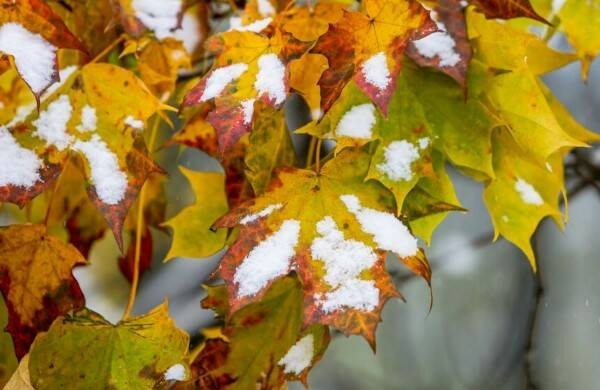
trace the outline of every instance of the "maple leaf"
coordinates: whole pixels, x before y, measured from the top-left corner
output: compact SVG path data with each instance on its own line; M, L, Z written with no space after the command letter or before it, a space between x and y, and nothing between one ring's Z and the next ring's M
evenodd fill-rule
M80 39L88 50L91 57L94 57L100 53L114 41L118 38L120 31L115 28L111 28L114 24L113 19L114 15L111 6L111 0L49 0L47 2L52 8L62 19L65 24L74 35Z
M528 258L533 269L536 269L535 257L530 243L530 239L540 221L546 216L552 216L562 226L561 216L558 206L558 197L562 188L562 183L553 173L546 168L538 165L536 161L528 157L512 138L507 130L499 130L494 135L494 162L495 178L487 183L484 192L484 200L491 216L495 231L495 238L500 234L520 248Z
M246 165L245 176L250 183L253 189L255 194L262 194L266 189L271 180L272 173L275 168L285 166L293 166L296 160L295 153L290 135L285 120L285 115L283 111L277 111L257 101L258 108L253 130L249 138L249 142L246 155L244 160Z
M13 342L11 336L3 330L0 334L0 385L4 389L8 387L4 387L10 379L11 375L18 368L18 362L14 352ZM8 322L8 310L0 293L0 329L4 329Z
M39 102L39 97L50 85L58 80L57 49L73 49L88 53L80 41L70 32L57 14L44 2L40 0L1 0L0 5L2 11L0 15L0 55L0 63L9 60L4 56L11 56L20 75L27 84Z
M531 4L530 0L470 0L471 3L489 19L509 19L519 17L527 17L547 24L551 24L537 13Z
M9 311L9 321L6 328L13 338L16 354L19 358L26 354L37 333L47 330L54 319L71 310L81 308L84 304L84 298L77 282L71 274L73 267L86 263L85 258L72 246L64 243L57 238L48 235L43 225L14 225L0 229L0 288Z
M77 71L42 104L39 115L31 116L22 124L14 125L11 131L2 127L2 140L10 152L6 158L26 157L18 165L0 167L0 200L23 204L48 186L60 171L60 167L71 152L81 153L85 158L86 176L93 185L88 190L90 198L105 217L117 240L118 244L122 246L121 230L128 210L148 175L161 170L149 157L140 131L149 117L164 107L130 71L107 64L90 64Z
M294 7L283 13L282 29L287 32L293 35L296 39L307 42L315 41L329 29L329 25L337 23L343 16L344 4L333 2L326 2L322 3L318 2L313 8L305 7Z
M560 19L559 29L564 32L582 62L582 78L586 79L589 72L589 67L593 59L600 54L600 6L594 1L566 0L558 12L558 16Z
M304 292L304 324L318 323L334 325L346 334L363 334L374 347L374 331L380 319L380 311L388 299L399 295L384 268L385 253L389 250L395 253L416 273L430 281L430 269L425 259L415 262L418 252L417 243L404 225L388 210L393 210L393 201L387 192L377 183L363 181L367 172L369 156L365 151L347 149L325 165L319 174L312 171L288 168L278 170L268 192L235 208L215 223L215 227L227 227L240 226L239 237L224 256L220 266L220 273L229 288L231 311L235 312L246 304L260 300L267 288L278 278L285 275L292 269L296 269L302 281Z
M445 218L452 211L467 211L461 207L460 202L455 193L453 184L445 169L445 161L441 153L434 151L432 154L432 164L433 174L428 176L423 177L419 180L414 188L410 191L405 199L402 213L408 220L412 231L430 245L432 233L435 229Z
M280 108L286 100L289 87L288 79L289 73L287 66L279 55L283 45L283 39L280 34L271 38L251 32L228 31L215 38L213 51L218 52L213 70L203 77L198 84L189 91L183 102L183 107L202 103L213 102L215 108L208 111L206 118L217 131L219 143L219 152L222 153L234 146L242 136L251 130L254 118L255 103L258 99L275 108Z
M477 59L492 68L504 70L521 70L526 69L538 76L557 69L573 61L577 58L573 54L559 52L551 48L542 39L535 35L522 31L507 24L503 24L493 20L486 20L483 15L467 9L467 21L469 38L476 54Z
M226 386L231 389L262 388L280 388L286 379L299 379L306 385L308 371L322 356L329 343L330 337L327 327L315 324L303 330L302 323L303 295L301 286L296 277L285 277L274 283L269 289L262 300L238 311L229 318L221 331L221 337L206 340L204 348L191 365L195 385L200 388L214 389ZM203 307L222 311L221 303L227 302L227 290L225 286L208 287L208 296L203 302ZM262 340L258 349L256 342ZM215 299L223 295L225 299Z
M410 39L421 38L436 30L436 24L429 18L429 14L417 1L407 0L384 1L380 0L368 0L362 3L362 12L352 12L346 11L338 23L331 25L328 31L318 39L311 52L324 55L329 60L329 68L323 72L319 82L321 89L321 108L323 113L327 112L348 81L352 76L360 87L385 114L387 110L387 104L394 90L395 80L400 70L400 63L405 49Z
M164 223L173 230L173 241L168 253L165 258L167 261L176 257L203 258L213 255L225 246L226 232L222 231L212 232L210 228L213 222L228 210L227 201L224 191L224 175L219 173L197 172L181 167L181 171L188 180L196 197L194 204L185 208L177 215Z
M32 385L37 389L70 388L94 388L110 386L117 388L150 388L161 383L165 384L165 372L174 365L181 365L185 371L183 360L188 348L189 337L186 333L177 328L168 314L167 304L162 304L144 315L122 321L115 325L107 321L98 314L86 309L74 313L57 319L47 332L36 339L29 354L29 368Z
M327 58L322 55L309 53L305 53L303 56L290 62L290 80L289 78L290 87L302 97L310 109L312 120L319 120L322 116L320 103L321 99L320 88L318 84L320 78L322 74L328 67L328 63Z
M455 79L466 91L466 78L467 70L471 57L471 47L467 35L464 11L460 0L441 0L435 10L430 11L430 16L436 23L438 31L420 39L411 41L407 49L407 55L421 66L427 66L435 68Z
M179 70L184 69L189 69L191 66L191 60L182 42L169 38L159 41L154 40L147 38L143 38L138 41L132 41L128 42L122 56L132 50L136 58L136 64L141 78L154 95L162 99L166 96L170 96L173 93Z

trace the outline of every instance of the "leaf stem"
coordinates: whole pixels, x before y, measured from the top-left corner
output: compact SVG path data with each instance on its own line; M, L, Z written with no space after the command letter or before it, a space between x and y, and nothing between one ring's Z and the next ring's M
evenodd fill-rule
M319 138L316 145L315 152L315 156L316 160L315 165L316 173L318 174L320 173L321 163L321 152L322 140L323 139Z
M146 194L146 183L144 183L139 194L138 203L136 223L135 248L132 280L127 304L122 319L126 320L130 315L134 305L139 283L140 270L139 270L141 255L141 246L144 218L144 205ZM156 115L152 124L148 146L150 154L153 150L160 121L160 117Z
M50 217L52 209L53 203L54 205L56 195L62 182L68 167L69 167L70 158L67 158L64 166L60 174L55 183L51 194L46 213L44 220L44 226L48 227Z
M314 155L317 139L317 137L313 136L311 136L310 142L308 148L308 152L307 154L305 168L308 169L311 165L313 161Z
M93 59L89 62L91 63L95 63L106 55L111 51L119 44L125 40L126 36L122 34L110 44L100 53Z

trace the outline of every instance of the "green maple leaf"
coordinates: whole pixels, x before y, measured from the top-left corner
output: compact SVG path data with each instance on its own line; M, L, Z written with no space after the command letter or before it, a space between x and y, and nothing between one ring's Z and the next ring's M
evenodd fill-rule
M163 304L154 309L147 314L122 321L114 325L90 310L83 310L68 316L57 319L46 333L37 338L30 352L29 370L32 384L37 390L62 388L83 389L103 389L107 387L122 388L151 388L161 382L166 383L165 372L174 365L180 364L185 367L184 359L187 352L189 338L187 334L177 328L168 314L167 305Z

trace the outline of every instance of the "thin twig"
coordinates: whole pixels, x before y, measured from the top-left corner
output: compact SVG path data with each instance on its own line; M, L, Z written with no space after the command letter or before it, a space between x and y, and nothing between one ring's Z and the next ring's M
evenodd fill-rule
M94 63L101 59L111 51L119 44L124 41L126 37L125 35L121 35L108 46L100 53L93 59L89 63Z
M315 150L315 156L316 160L315 165L315 169L317 173L320 173L321 165L321 152L322 140L320 137L317 141L316 147Z
M56 181L53 188L48 205L45 216L44 221L44 226L48 227L49 220L51 213L53 204L55 200L56 195L62 183L66 171L69 166L70 158L67 158L64 166L62 171Z
M129 318L135 302L139 282L141 251L141 246L144 218L144 205L147 185L145 182L141 189L138 202L136 225L135 245L134 262L132 280L127 304L122 317L123 320ZM155 116L151 129L150 138L148 145L148 150L151 151L153 150L160 121L160 116Z
M536 380L533 374L533 369L532 365L533 357L534 341L538 319L539 310L539 306L543 299L544 295L544 288L541 269L541 260L538 251L538 245L537 233L532 238L532 246L537 265L537 272L535 275L535 289L531 305L531 311L528 328L526 341L523 354L525 383L528 390L535 390L539 388Z

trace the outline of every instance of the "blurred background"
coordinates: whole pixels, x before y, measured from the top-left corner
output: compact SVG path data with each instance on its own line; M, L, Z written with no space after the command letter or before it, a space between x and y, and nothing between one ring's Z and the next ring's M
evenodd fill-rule
M377 354L373 352L362 338L336 335L323 359L310 374L309 383L316 389L514 389L532 388L555 389L595 389L600 384L600 196L600 148L578 151L578 159L596 168L587 170L567 183L571 192L568 223L563 233L547 220L542 223L534 238L540 273L534 274L525 258L516 247L502 240L492 243L492 226L482 200L482 185L465 178L450 168L459 200L470 212L449 216L437 230L427 251L433 270L434 306L429 314L429 293L423 281L411 277L398 267L395 276L406 303L396 300L387 304L377 335ZM213 313L199 308L204 294L201 285L216 266L219 256L207 259L178 259L162 264L170 243L169 235L156 231L154 246L154 263L143 277L134 313L144 313L168 298L171 313L178 325L198 338L200 328L213 323ZM113 321L119 321L127 299L129 284L116 265L118 250L111 234L107 234L92 248L89 265L74 271L87 299L87 306ZM587 85L580 81L580 64L575 63L545 77L545 81L579 121L592 130L600 131L600 61L592 65ZM218 163L197 150L187 149L179 155L175 148L164 148L159 159L170 162L167 196L175 201L168 206L167 218L194 201L189 185L177 169L178 164L195 170L220 171ZM560 49L569 50L563 38L557 35L551 44ZM0 213L0 225L12 223L8 213ZM298 118L288 118L292 130L300 125ZM305 140L296 139L299 149Z

